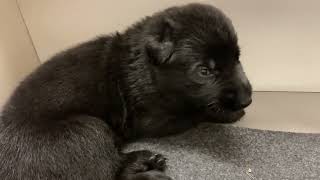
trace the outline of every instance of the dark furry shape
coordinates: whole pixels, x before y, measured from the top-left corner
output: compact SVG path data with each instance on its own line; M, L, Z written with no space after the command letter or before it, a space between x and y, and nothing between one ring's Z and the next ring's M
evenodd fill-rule
M108 35L82 44L58 54L42 65L25 79L16 89L5 106L1 115L0 128L0 179L96 179L113 180L117 178L124 180L134 179L157 180L171 179L163 173L165 166L165 158L148 151L132 152L128 154L119 153L124 142L138 138L162 136L182 132L205 120L220 122L232 122L238 120L244 113L243 109L251 103L251 86L242 69L239 59L240 54L237 42L237 37L230 20L220 11L212 6L197 4L171 8L140 21L122 34Z

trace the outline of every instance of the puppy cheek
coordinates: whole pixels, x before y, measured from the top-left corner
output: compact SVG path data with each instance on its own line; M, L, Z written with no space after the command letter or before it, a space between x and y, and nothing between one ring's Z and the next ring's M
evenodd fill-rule
M218 83L213 82L210 82L206 83L206 84L202 86L202 90L201 93L207 96L208 99L219 99L219 98L221 94L222 89L219 85Z

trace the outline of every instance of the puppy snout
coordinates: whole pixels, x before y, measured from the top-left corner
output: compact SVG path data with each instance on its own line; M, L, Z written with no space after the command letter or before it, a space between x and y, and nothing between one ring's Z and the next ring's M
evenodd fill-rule
M252 102L252 98L250 97L248 97L240 101L239 106L240 109L243 109L249 106Z
M252 99L251 94L250 92L242 91L232 90L230 90L226 92L224 97L224 101L227 108L235 111L243 109L247 107L252 103Z
M237 96L235 101L236 103L235 102L236 109L243 109L249 106L252 102L252 93L251 88L249 88L245 86L245 87L240 89L240 90L237 91Z

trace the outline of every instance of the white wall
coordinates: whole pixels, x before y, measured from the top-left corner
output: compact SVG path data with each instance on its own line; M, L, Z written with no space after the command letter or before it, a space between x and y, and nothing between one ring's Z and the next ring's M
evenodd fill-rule
M27 74L40 64L38 60L30 39L28 35L27 30L24 24L17 5L14 0L1 0L0 3L0 108L20 80Z
M320 60L320 0L265 0L261 1L251 0L212 0L207 2L213 4L222 9L232 18L238 33L242 50L242 61L255 90L266 91L320 91ZM76 43L86 40L100 34L108 33L123 29L143 16L151 14L156 11L172 5L181 4L188 2L197 2L189 0L136 0L132 1L124 0L24 0L18 0L28 27L41 61L44 61L53 54Z

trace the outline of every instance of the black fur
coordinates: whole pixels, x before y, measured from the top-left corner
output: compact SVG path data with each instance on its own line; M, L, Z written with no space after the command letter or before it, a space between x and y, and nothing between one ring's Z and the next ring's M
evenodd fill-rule
M124 154L120 152L122 144L128 141L143 137L157 137L182 132L192 127L205 119L216 122L232 122L238 120L244 113L243 109L251 103L251 87L242 71L239 59L240 54L237 42L237 37L230 20L220 11L212 6L197 4L171 8L140 21L122 34L108 35L82 44L58 54L42 65L25 79L16 89L5 106L1 115L0 128L0 179L97 179L112 180L116 179L131 180L160 180L171 179L163 173L165 166L165 158L150 151L140 151Z

